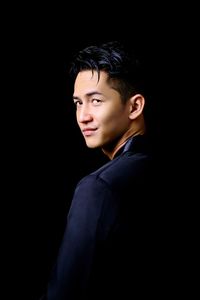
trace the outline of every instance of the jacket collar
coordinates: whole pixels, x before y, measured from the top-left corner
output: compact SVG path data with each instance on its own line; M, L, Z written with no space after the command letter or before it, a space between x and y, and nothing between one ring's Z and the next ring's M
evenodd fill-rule
M117 151L114 157L115 158L121 154L127 152L127 151L140 152L147 152L145 151L149 150L149 146L148 139L146 135L137 135L129 138L125 144Z

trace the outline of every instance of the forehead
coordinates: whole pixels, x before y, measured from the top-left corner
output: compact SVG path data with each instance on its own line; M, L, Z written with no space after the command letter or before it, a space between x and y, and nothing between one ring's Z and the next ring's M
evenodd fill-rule
M84 70L84 71L79 72L76 78L75 83L74 85L75 89L80 88L87 86L95 87L100 86L103 84L106 84L108 77L107 73L103 71L100 71L99 78L97 71L88 70Z

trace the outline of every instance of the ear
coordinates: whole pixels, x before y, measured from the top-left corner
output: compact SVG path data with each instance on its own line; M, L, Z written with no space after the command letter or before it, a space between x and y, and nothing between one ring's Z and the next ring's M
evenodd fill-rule
M145 99L141 94L137 94L135 95L128 100L130 101L129 104L130 105L129 108L130 108L129 119L133 120L137 118L138 116L142 114L144 107L145 103Z

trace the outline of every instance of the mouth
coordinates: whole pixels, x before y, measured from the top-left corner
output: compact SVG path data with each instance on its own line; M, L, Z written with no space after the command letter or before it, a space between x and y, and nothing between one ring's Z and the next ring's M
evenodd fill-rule
M86 128L82 130L83 135L87 137L90 136L94 135L95 131L96 133L97 128Z

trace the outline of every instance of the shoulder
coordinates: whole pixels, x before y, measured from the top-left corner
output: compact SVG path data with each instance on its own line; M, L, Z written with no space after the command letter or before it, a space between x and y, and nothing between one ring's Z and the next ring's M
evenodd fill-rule
M98 170L93 174L95 175L102 179L103 181L112 183L116 182L117 183L121 182L123 179L139 177L142 176L149 170L152 163L152 158L150 155L143 153L136 153L130 152L128 151L116 158L105 167L105 168Z
M110 214L114 217L116 213L116 209L117 209L115 201L115 196L111 187L108 183L101 178L98 174L93 173L86 176L77 184L73 197L69 213L69 218L71 219L75 217L76 220L85 220L88 224L88 222L92 222L97 224L102 218L106 218L104 213L109 210L109 217L110 219Z
M106 164L94 172L88 175L81 180L77 186L77 189L83 191L87 192L89 194L94 193L98 193L102 194L104 191L111 193L112 190L121 186L126 185L140 179L144 178L152 169L152 158L149 154L141 153L134 153L130 151L127 151Z

